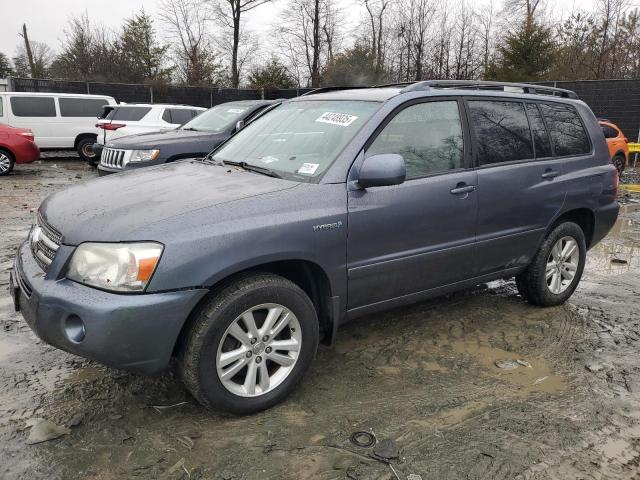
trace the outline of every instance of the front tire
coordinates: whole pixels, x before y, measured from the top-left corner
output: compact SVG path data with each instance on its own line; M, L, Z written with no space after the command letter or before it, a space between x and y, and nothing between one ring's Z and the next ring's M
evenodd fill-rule
M572 222L565 222L556 226L545 239L531 263L524 272L516 277L516 284L521 295L530 303L541 306L553 306L565 303L575 290L583 273L586 257L586 243L584 233L580 226Z
M8 175L13 169L15 164L15 160L13 156L10 152L6 150L0 149L0 176Z
M94 138L86 137L78 141L77 147L77 152L81 160L82 160L88 163L92 166L96 167L99 161L97 155L93 149L93 145L96 141Z
M195 315L192 326L183 340L179 358L179 368L184 384L194 397L205 407L237 414L248 414L266 409L280 402L291 393L310 365L318 345L318 320L313 304L303 290L285 278L269 274L258 274L241 278L223 287L204 303Z

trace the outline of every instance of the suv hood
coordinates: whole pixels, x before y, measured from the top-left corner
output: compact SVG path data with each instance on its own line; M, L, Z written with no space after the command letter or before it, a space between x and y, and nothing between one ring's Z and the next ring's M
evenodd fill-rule
M63 235L63 244L76 245L85 241L108 241L153 240L145 237L146 226L201 209L295 187L298 183L242 170L234 167L214 165L194 160L187 160L113 175L77 184L47 197L40 207L40 212L48 223Z
M106 147L125 149L153 149L176 144L183 145L196 143L200 142L208 144L226 139L228 135L222 132L208 132L184 130L177 129L160 132L152 132L126 136L107 143Z

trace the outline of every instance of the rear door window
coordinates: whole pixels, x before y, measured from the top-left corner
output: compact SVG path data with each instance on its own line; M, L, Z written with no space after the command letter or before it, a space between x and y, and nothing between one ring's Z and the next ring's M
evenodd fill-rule
M105 99L87 98L75 98L59 97L58 99L61 117L98 117L100 114L103 108L109 102Z
M416 178L457 169L463 168L463 136L458 104L454 99L450 101L435 101L411 105L400 112L388 123L365 152L366 157L381 154L399 154L404 158L407 171L407 178Z
M142 107L126 106L122 106L117 108L113 110L105 117L109 120L118 121L140 121L145 115L151 111L151 107Z
M511 101L480 100L472 100L467 103L470 114L472 127L477 145L479 165L487 165L535 158L534 156L530 129L523 103Z
M547 125L549 129L556 156L574 156L588 154L591 150L590 142L581 120L576 110L572 106L560 104L542 103L539 105Z
M183 109L166 109L163 115L163 120L169 123L182 125L186 123L196 116L197 114L195 110Z
M541 114L536 104L528 103L526 106L530 125L534 140L535 154L536 158L544 158L552 156L551 144L550 139Z
M56 112L54 97L47 97L35 96L33 97L23 96L10 97L11 109L15 116L24 117L56 117Z

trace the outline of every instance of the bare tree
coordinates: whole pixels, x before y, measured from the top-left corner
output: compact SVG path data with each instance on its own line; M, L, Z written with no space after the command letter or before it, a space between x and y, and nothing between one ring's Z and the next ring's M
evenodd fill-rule
M209 29L212 19L210 12L202 7L200 0L161 0L159 18L166 26L175 43L174 51L177 70L181 81L188 85L202 85L214 82L218 79L219 67L215 60Z
M388 8L390 4L390 0L362 0L368 15L371 32L371 52L374 54L376 70L379 74L384 69L384 53L383 49L385 32L384 27L385 12Z
M304 72L308 83L312 86L316 87L320 85L321 73L324 66L335 48L336 34L338 23L337 13L331 0L292 0L285 10L281 24L277 29L282 55L290 65L292 71ZM299 82L304 80L299 76Z
M224 25L231 28L233 33L231 45L231 84L234 88L238 87L240 80L240 71L241 63L239 57L239 53L241 40L242 26L241 21L243 14L253 10L258 7L272 1L273 0L204 0L208 3L212 3L213 8L217 15Z

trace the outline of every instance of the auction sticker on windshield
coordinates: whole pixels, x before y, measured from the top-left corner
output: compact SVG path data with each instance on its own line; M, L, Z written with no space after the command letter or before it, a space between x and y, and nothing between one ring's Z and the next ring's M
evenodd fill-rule
M317 169L319 166L319 164L311 163L305 163L299 168L298 173L301 174L310 174L310 175L314 174Z
M359 117L343 113L329 112L324 112L315 122L326 123L341 126L348 126L355 121Z

